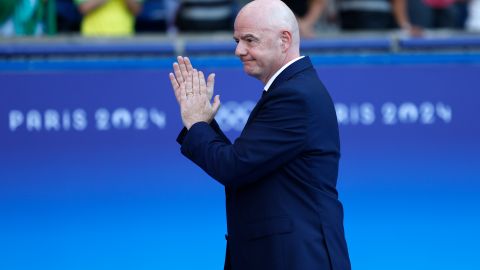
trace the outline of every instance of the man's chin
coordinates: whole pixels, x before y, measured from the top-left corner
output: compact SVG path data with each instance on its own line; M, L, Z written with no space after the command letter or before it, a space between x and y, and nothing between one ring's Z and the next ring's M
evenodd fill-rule
M248 69L244 67L244 72L248 75L252 77L253 77L257 78L258 74L254 72L250 69Z
M253 77L257 77L255 76L257 75L254 69L244 64L243 69L246 74Z

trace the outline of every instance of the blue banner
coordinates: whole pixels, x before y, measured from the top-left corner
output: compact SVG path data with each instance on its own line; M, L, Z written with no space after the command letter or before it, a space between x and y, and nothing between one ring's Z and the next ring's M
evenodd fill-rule
M225 222L223 188L180 154L175 138L182 127L178 108L168 79L169 67L153 68L149 64L148 68L21 70L1 71L0 83L0 269L219 269L223 266ZM478 210L480 203L480 166L479 83L480 65L469 63L429 63L323 64L324 58L313 58L317 71L334 100L340 127L342 154L338 185L341 199L345 207L345 229L354 269L479 269L480 264L477 259L480 221ZM216 74L216 94L221 94L222 106L216 118L227 135L233 139L237 137L262 91L262 84L244 74L238 61L216 62L214 58L194 58L192 62Z

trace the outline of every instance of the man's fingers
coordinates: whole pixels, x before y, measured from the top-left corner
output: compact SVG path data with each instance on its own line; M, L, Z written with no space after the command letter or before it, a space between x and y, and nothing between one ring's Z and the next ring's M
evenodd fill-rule
M192 91L194 95L200 95L200 90L199 75L198 70L194 69L193 70L192 75L193 73L192 84Z
M213 73L208 76L207 85L208 88L212 88L213 89L215 81L215 74Z
M189 73L187 70L186 63L185 65L184 57L180 56L177 57L180 72L182 76L184 81L187 80Z
M185 84L181 84L178 92L180 93L179 96L180 103L182 103L186 101L187 97L186 93Z
M201 71L199 71L199 81L200 93L201 95L205 95L207 94L206 83L204 75L205 74Z
M193 73L192 73L188 75L186 79L185 88L186 97L189 98L190 98L190 96L194 94L193 89Z
M179 88L179 85L173 73L169 73L169 76L173 89L175 89Z
M187 57L183 57L183 61L184 61L187 72L189 73L193 71L193 67L189 58Z
M180 86L177 81L173 73L169 73L169 77L176 97L178 102L180 99Z
M176 62L174 63L173 64L173 68L175 76L176 79L179 84L184 82L185 80L185 78L183 78L182 73L181 73L179 64Z
M219 109L221 104L220 100L220 96L218 95L216 95L214 99L214 101L212 107L213 113L214 111L213 116L215 116L216 115Z
M207 81L207 93L210 99L213 96L215 80L215 74L213 73L209 75Z

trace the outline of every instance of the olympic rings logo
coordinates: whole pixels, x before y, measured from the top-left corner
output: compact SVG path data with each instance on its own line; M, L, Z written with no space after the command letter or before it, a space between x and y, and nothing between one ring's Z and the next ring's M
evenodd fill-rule
M233 101L229 101L229 102L222 104L215 118L219 125L223 131L228 131L232 130L237 131L242 131L246 123L251 112L255 106L255 103L252 101L245 101L240 103Z

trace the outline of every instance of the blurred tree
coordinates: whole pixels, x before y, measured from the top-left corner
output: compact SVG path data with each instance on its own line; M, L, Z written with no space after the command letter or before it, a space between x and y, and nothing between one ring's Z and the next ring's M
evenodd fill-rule
M15 35L34 35L47 34L51 35L55 34L56 27L55 16L55 0L21 0L17 1L7 0L2 0L0 5L0 32L4 35L10 36Z
M18 1L14 0L4 0L0 1L0 25L1 25L7 20L11 17L15 9L16 3Z

